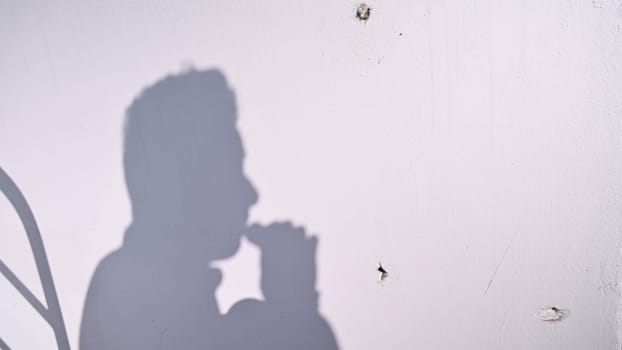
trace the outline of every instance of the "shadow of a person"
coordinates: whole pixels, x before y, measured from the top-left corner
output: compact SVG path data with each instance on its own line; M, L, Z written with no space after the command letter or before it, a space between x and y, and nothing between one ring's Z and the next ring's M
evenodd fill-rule
M338 349L337 342L328 324L318 313L315 285L315 237L308 238L304 230L287 223L278 223L267 226L247 225L248 211L259 197L243 171L244 150L236 125L237 112L234 94L222 73L216 70L192 71L166 77L143 91L127 110L124 146L124 161L126 180L132 207L133 220L126 232L122 246L102 260L95 271L86 297L80 333L81 350L100 349ZM243 235L260 247L262 268L261 285L265 300L246 300L235 304L227 315L218 310L214 292L221 280L221 272L209 266L211 261L235 255Z

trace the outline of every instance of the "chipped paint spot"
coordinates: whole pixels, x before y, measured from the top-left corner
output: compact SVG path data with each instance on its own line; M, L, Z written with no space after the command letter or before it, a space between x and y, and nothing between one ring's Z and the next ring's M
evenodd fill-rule
M556 321L560 321L568 316L568 310L563 310L556 307L549 307L541 309L536 312L535 317L543 321L553 322Z
M378 269L377 267L378 274L378 278L379 282L383 282L388 276L389 275L387 271L385 270L380 262L378 262Z
M357 7L356 12L356 16L359 20L363 21L367 21L369 18L371 14L371 7L364 3L362 3Z

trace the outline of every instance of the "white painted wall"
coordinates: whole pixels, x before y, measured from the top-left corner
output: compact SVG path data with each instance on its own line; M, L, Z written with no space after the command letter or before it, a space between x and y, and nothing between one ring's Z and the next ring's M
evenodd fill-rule
M123 126L126 109L146 86L189 69L219 68L236 94L240 132L246 152L245 171L260 196L249 221L268 224L276 220L293 220L318 237L317 278L321 311L343 349L617 349L617 309L619 293L622 169L622 3L618 0L484 1L374 1L368 23L354 19L356 1L22 1L0 0L0 165L19 186L34 213L42 233L72 348L77 349L84 301L92 275L102 258L122 245L124 231L132 220L123 167ZM0 337L13 349L52 349L56 345L50 329L4 278L0 278ZM0 259L43 301L43 293L23 229L13 207L0 197ZM223 312L243 297L259 297L259 250L246 240L236 257L222 263L224 280L216 296ZM535 311L550 305L569 310L569 316L560 322L546 323L534 318ZM390 278L378 285L375 270L378 260L389 270Z

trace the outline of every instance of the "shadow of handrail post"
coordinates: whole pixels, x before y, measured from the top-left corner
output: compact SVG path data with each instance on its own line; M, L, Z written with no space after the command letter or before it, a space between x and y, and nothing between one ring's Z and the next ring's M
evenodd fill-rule
M45 249L40 232L32 211L23 195L17 186L4 170L0 166L0 190L6 197L16 211L25 230L34 258L41 284L43 289L47 307L43 306L42 304L34 295L0 259L0 273L6 278L53 329L57 345L59 350L70 350L67 334L58 298ZM8 346L0 339L0 344L4 345L8 350Z

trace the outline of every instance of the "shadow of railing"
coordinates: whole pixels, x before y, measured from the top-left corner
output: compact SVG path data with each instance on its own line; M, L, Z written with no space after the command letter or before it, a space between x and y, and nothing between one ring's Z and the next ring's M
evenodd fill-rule
M54 333L58 349L65 350L70 349L66 330L57 294L44 245L34 215L25 198L17 186L4 170L0 166L0 190L6 197L16 211L27 235L45 297L45 306L9 268L0 258L0 272L52 328ZM0 338L0 349L10 350L9 346Z

